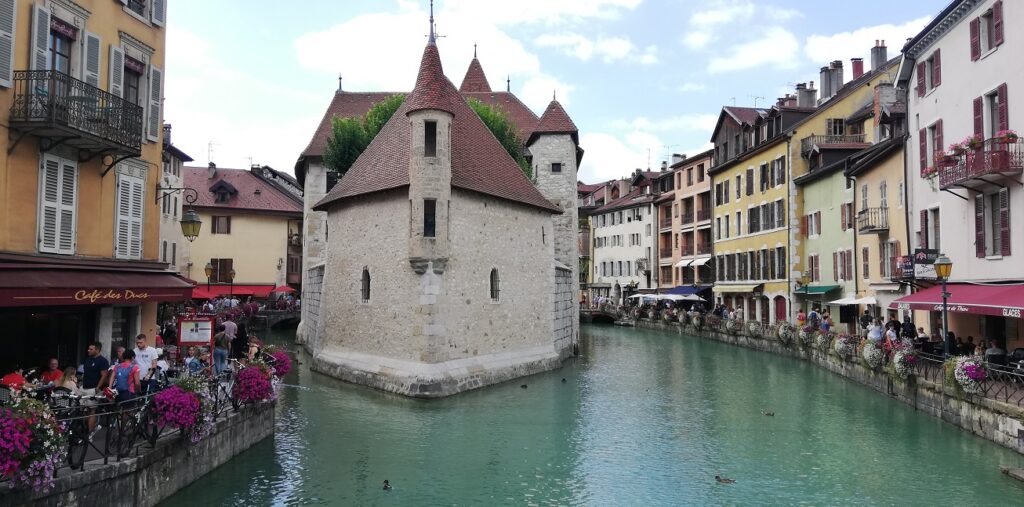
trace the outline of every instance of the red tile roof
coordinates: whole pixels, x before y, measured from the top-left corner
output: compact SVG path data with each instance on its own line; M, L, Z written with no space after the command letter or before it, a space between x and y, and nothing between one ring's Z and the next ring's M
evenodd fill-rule
M491 92L491 89L478 59L474 57L471 62L469 67L459 88L459 92L465 93L468 92Z
M249 170L217 168L214 179L208 178L208 167L191 167L185 166L183 173L184 186L195 189L199 196L193 206L205 208L269 211L295 214L300 217L303 213L303 205L271 184L252 174ZM237 190L237 193L222 203L215 202L215 195L208 190L221 181Z
M722 108L731 115L738 123L752 123L766 110L758 108L741 107L733 106L726 106Z
M476 99L494 107L502 110L506 113L510 120L517 128L520 138L525 141L538 121L537 115L518 99L513 93L500 91L498 92L467 92L463 93L463 97Z
M425 50L416 86L412 93L338 183L314 208L323 211L333 202L356 196L403 187L409 184L410 129L405 115L418 108L443 107L453 115L451 148L452 186L489 195L558 213L562 210L543 197L476 114L459 94L452 83L443 75L436 46L430 43ZM436 87L441 89L427 90L423 87Z
M561 105L557 100L552 100L533 129L533 134L544 133L577 133L578 129L574 123Z
M362 116L376 104L401 92L349 92L339 91L335 94L313 136L302 154L303 157L322 156L325 150L332 131L332 119L336 117L341 118L350 118Z

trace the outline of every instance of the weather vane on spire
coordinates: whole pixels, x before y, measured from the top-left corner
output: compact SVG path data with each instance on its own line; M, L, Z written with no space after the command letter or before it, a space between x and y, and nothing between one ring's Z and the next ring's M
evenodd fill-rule
M429 31L429 36L428 40L430 44L435 42L435 29L433 11L433 0L430 0L430 13L429 22L430 26Z

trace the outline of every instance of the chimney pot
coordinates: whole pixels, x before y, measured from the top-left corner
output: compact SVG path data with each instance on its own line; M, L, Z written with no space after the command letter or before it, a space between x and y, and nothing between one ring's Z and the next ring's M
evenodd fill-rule
M861 77L864 73L864 67L862 58L851 58L852 68L852 78L857 79Z
M685 160L685 155L677 153L673 153L672 155L671 162L672 160L672 165L674 165L684 160Z
M211 161L208 165L208 179L213 179L216 175L217 172L215 163Z
M887 52L887 48L883 39L875 47L871 49L871 71L878 71L888 61Z

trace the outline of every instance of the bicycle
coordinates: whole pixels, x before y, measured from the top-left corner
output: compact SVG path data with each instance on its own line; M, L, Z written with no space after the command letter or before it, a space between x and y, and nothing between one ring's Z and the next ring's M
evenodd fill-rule
M90 417L96 417L98 421L102 414L94 413L103 406L110 406L105 397L100 395L75 395L68 392L55 392L52 396L52 403L56 411L64 410L64 417L58 417L66 423L65 432L68 440L67 461L70 468L78 470L83 467L90 445L99 452L104 452L91 443L92 435L87 422Z

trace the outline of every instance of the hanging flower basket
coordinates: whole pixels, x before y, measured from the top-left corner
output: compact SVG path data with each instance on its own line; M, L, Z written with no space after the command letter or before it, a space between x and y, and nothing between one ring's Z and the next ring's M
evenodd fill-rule
M726 319L725 324L725 328L727 332L731 334L736 334L739 330L742 324L736 319Z
M876 370L885 364L885 354L884 350L873 342L868 341L864 346L862 353L862 357L864 360L867 367L872 370Z
M835 341L835 352L841 357L847 358L851 357L855 354L859 339L853 335L841 334Z
M232 396L242 403L254 403L272 399L274 393L269 372L265 367L259 366L249 366L241 370L238 374L234 385L232 389Z
M691 319L691 324L694 328L698 330L703 329L704 325L705 325L705 321L703 315L695 314Z
M0 477L10 478L12 487L31 490L37 493L48 491L53 488L55 472L64 459L66 448L66 439L62 426L47 406L36 400L22 398L12 406L0 408Z
M802 328L801 328L798 335L801 345L805 347L810 347L814 345L816 340L816 336L819 334L818 329L810 325L806 325Z
M984 363L978 357L970 356L965 356L949 360L952 364L953 376L958 386L966 393L979 395L983 393L983 383L988 377L988 373Z
M817 333L816 338L816 345L819 350L827 353L831 345L838 335L834 332L830 331L826 333L821 332Z
M788 345L792 343L797 333L796 327L787 322L780 323L776 332L776 335L779 341L785 345Z
M892 365L893 375L900 380L907 380L913 372L917 359L916 355L912 349L900 349L893 354Z
M274 375L279 378L282 378L290 372L292 368L292 363L290 357L287 353L281 350L275 350L269 353L274 360Z
M750 337L757 338L762 338L764 334L763 328L761 323L757 321L749 321L747 324L747 332Z

